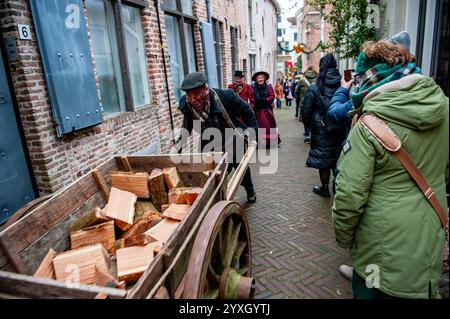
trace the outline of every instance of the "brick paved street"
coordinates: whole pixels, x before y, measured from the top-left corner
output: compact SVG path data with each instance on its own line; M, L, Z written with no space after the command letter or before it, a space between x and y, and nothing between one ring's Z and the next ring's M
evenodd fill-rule
M303 144L302 125L294 116L295 109L282 109L275 112L282 141L279 151L279 162L278 173L273 175L259 175L258 164L251 165L258 201L247 209L252 236L253 258L253 270L257 285L256 298L351 298L351 285L338 272L338 266L342 263L349 263L348 252L336 246L332 227L330 210L333 200L322 198L312 192L313 185L319 183L318 170L304 167L310 145ZM241 187L235 200L245 203L245 190Z

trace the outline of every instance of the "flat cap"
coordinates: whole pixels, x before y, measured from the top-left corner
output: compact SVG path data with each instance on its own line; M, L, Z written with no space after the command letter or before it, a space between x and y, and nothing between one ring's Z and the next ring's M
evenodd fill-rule
M206 77L203 73L199 72L194 72L190 73L185 77L183 82L180 88L184 91L195 89L202 86L207 83L207 81Z

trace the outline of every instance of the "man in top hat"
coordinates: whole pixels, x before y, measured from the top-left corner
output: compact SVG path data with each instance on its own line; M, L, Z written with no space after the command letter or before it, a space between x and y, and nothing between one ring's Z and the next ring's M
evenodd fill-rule
M251 99L251 90L252 90L251 86L247 83L245 83L244 73L240 70L236 70L234 74L234 82L228 85L228 89L231 89L241 97L245 102L249 103L252 108L254 107L253 102Z
M226 145L232 143L234 153L228 167L228 173L234 168L238 168L239 162L236 157L236 139L230 140L226 140L226 136L225 132L226 128L239 128L249 131L250 135L256 138L258 127L254 113L250 106L233 91L209 88L207 80L204 74L199 72L192 72L186 76L182 84L181 89L186 92L186 95L182 96L179 103L179 109L184 114L183 127L191 134L193 129L199 127L198 125L194 125L194 121L200 121L200 125L201 144L202 152L206 145L211 145L213 136L209 134L201 134L208 128L215 128L220 130L222 138L222 150L214 149L214 151L227 151ZM241 184L245 189L247 193L247 199L249 203L255 203L256 197L251 176L250 168L248 168L244 175ZM241 138L240 142L244 142Z

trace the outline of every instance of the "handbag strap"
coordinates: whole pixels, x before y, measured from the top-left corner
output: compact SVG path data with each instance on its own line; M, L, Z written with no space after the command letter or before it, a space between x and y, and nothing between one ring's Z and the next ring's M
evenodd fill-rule
M373 114L367 113L361 117L360 121L363 127L367 129L372 136L378 141L379 141L384 148L394 154L401 163L412 178L434 210L440 220L441 226L445 227L448 221L447 217L442 206L437 198L435 193L429 185L407 152L405 151L399 138L383 121Z

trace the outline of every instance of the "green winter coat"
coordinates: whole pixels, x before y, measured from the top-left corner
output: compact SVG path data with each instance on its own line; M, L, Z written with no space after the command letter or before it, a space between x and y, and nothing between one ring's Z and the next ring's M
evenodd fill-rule
M350 247L352 261L354 269L361 277L372 283L378 278L379 287L374 286L386 294L402 298L428 298L430 284L432 297L436 293L442 267L444 243L444 231L435 212L397 158L386 150L358 122L351 130L338 162L338 173L336 181L336 191L332 211L333 224L337 242L342 247ZM363 104L363 112L371 112L383 119L400 138L404 148L435 192L438 199L446 212L445 180L446 166L449 156L449 100L432 79L418 74L408 76L379 87L366 97Z

